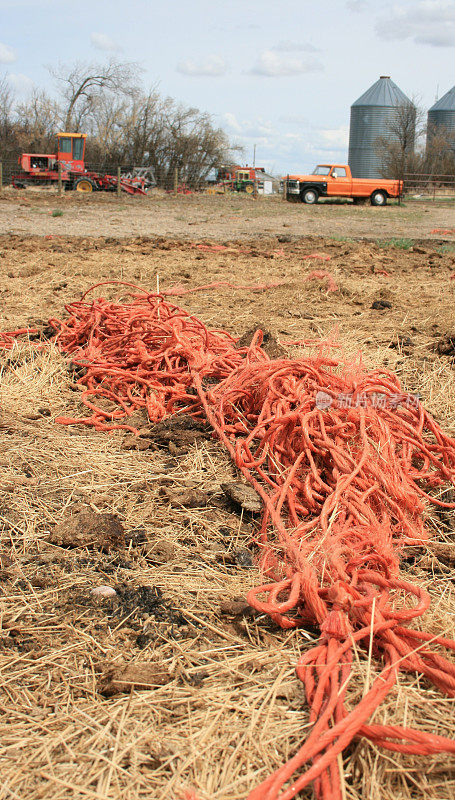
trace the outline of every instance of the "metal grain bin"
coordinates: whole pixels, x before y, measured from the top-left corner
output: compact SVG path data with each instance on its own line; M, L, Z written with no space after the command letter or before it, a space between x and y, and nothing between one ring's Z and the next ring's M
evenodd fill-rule
M389 127L394 118L396 107L411 102L389 76L381 76L351 107L349 150L348 161L353 177L363 178L375 178L382 177L380 169L380 159L376 151L376 141L380 136L392 140L394 136Z
M432 132L442 128L446 129L450 133L455 135L455 85L429 109L427 118L428 122L428 133L430 137Z

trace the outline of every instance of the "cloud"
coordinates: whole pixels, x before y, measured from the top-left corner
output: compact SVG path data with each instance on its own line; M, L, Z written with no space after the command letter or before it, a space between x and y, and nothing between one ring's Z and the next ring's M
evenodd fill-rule
M280 174L305 173L311 172L317 163L345 163L347 159L348 141L348 126L331 129L306 126L304 130L291 133L268 120L255 118L254 121L238 118L233 112L227 112L224 116L224 126L231 140L244 148L243 161L251 162L254 144L256 144L256 163L274 174L278 169Z
M347 0L345 4L347 8L355 13L360 13L364 11L368 8L368 4L367 0Z
M410 6L399 5L395 6L390 16L378 20L376 24L376 32L382 38L387 40L404 39L410 39L419 44L425 44L435 47L449 47L455 45L455 0L420 0Z
M278 121L287 124L308 125L308 118L302 115L296 114L291 114L287 115L281 115L278 119Z
M7 45L0 42L0 64L8 64L14 62L17 58L15 51Z
M304 42L300 43L287 40L281 40L278 44L273 46L271 49L278 52L310 52L312 53L319 52L320 48L316 47L312 44L308 42Z
M209 57L203 62L196 62L191 59L187 59L178 63L177 67L177 71L183 74L196 77L206 76L209 77L219 77L225 75L228 69L228 63L220 56L214 55Z
M7 77L9 83L16 94L25 95L29 94L35 86L34 81L28 76L24 74L18 73L10 73Z
M233 112L226 112L223 116L225 124L231 134L239 135L243 138L248 139L261 140L279 134L273 125L271 121L255 116L254 121L250 120L239 120Z
M268 77L284 77L300 75L323 70L323 65L319 62L315 60L303 59L299 57L283 56L279 55L272 50L264 50L259 56L256 63L250 71L249 69L249 74Z
M347 126L340 126L339 128L333 129L319 129L318 134L323 143L322 149L326 147L333 149L337 151L342 150L348 147L349 139L349 130Z
M107 35L103 33L91 33L90 37L92 46L100 50L107 52L116 52L122 50L121 46Z
M223 115L225 122L230 129L238 133L242 133L242 126L233 113L228 112Z

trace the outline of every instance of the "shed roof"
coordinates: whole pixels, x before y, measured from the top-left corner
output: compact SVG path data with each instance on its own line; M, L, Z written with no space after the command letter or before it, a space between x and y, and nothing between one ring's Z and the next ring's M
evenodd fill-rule
M402 104L411 102L407 97L391 79L389 76L381 76L378 81L374 84L352 104L353 107L358 106L395 107Z

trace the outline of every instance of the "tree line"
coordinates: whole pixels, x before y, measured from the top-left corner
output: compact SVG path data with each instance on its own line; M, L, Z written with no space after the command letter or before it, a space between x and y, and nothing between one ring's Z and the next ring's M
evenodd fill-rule
M223 130L215 125L209 114L162 96L156 87L145 90L141 82L141 70L135 63L112 60L105 64L80 62L49 69L56 87L55 97L41 88L34 88L26 100L19 101L6 75L0 78L0 161L16 161L21 152L49 153L55 151L55 134L59 131L83 132L87 134L86 162L106 171L120 165L150 167L160 185L170 185L177 168L181 180L193 187L204 181L213 168L232 160L234 150Z

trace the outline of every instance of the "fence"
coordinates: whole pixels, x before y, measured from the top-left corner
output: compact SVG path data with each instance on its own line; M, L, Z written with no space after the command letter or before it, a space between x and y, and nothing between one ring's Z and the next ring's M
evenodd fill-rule
M92 163L86 164L86 169L101 175L108 174L117 177L119 173L122 178L142 177L147 188L157 188L172 193L182 193L206 190L209 185L205 179L196 178L191 175L191 171L187 166L161 168L139 167L132 165L120 165L105 162L96 164ZM404 178L404 194L407 199L415 199L430 200L434 202L442 201L455 200L455 175L412 173L407 173ZM6 160L0 163L0 188L11 184L12 176L22 172L17 161ZM56 191L63 191L64 187L59 188L58 181L53 180L48 183L55 186Z
M440 201L455 200L455 175L434 174L426 173L406 173L404 179L404 190L403 194L408 198L421 199L430 199L435 202Z
M199 191L205 189L208 185L206 180L196 178L189 175L189 171L185 166L178 168L173 167L158 169L154 169L150 167L140 167L131 164L121 165L106 163L89 163L85 165L86 170L101 175L107 174L116 177L120 174L122 178L130 178L139 177L144 179L147 188L157 188L168 192L183 193L190 191ZM19 175L22 171L17 161L6 160L0 163L0 187L11 185L13 175ZM58 181L49 179L48 184L58 189ZM37 185L42 186L42 181Z

